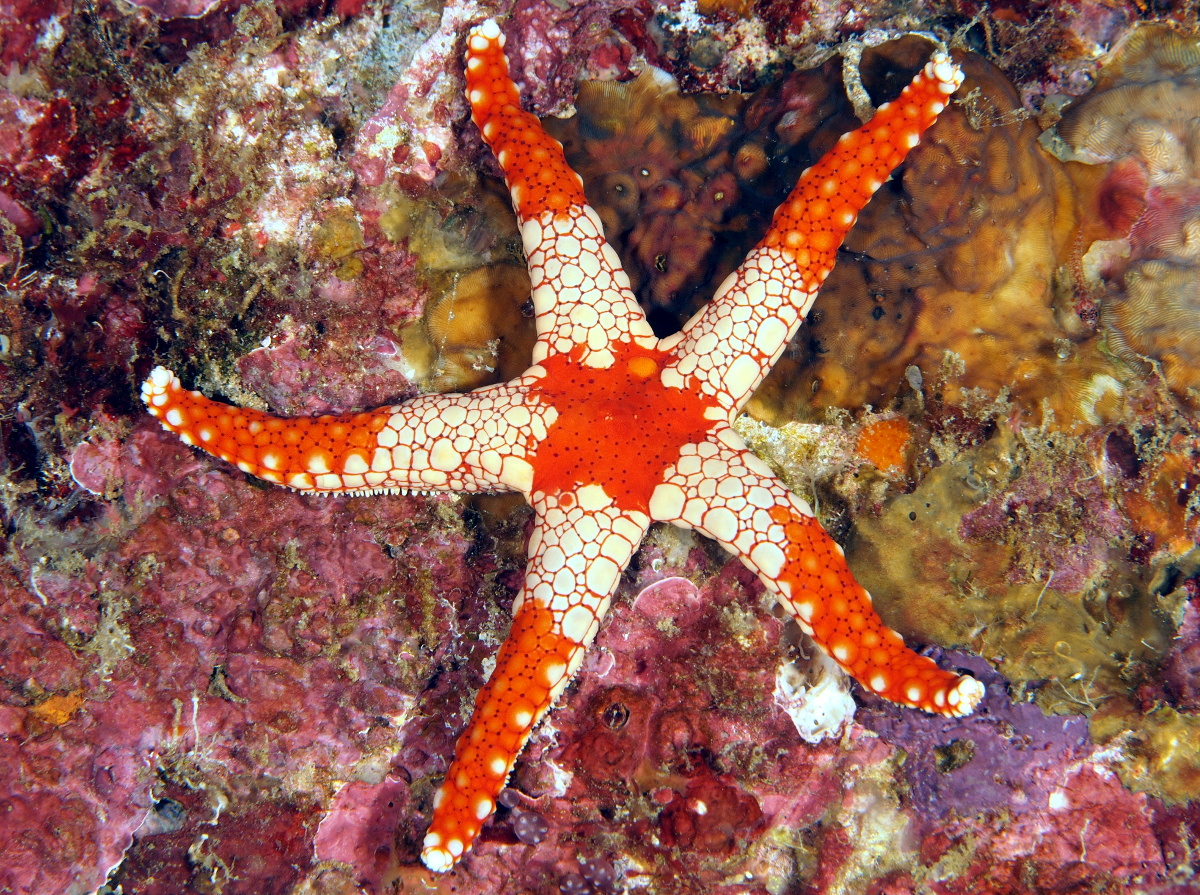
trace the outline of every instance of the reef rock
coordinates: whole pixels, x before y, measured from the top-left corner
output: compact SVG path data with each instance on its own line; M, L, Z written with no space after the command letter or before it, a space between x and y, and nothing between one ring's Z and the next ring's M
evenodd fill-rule
M1101 306L1113 349L1138 367L1148 360L1160 365L1173 391L1196 406L1200 379L1200 124L1200 53L1195 40L1166 25L1146 25L1133 30L1107 57L1094 89L1067 109L1057 127L1064 157L1104 167L1092 198L1096 218L1109 232L1093 232L1097 240L1085 253L1084 281L1103 296Z

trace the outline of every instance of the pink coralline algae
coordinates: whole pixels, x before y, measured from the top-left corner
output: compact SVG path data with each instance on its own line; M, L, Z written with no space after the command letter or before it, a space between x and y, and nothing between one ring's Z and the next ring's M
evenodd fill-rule
M420 47L413 48L407 71L399 78L379 110L365 123L359 135L351 164L363 183L378 187L387 179L399 179L416 189L423 189L449 169L460 148L453 134L464 107L456 78L447 78L446 63L454 64L453 50L468 25L479 18L482 10L475 2L448 2L435 31ZM508 49L528 90L527 107L543 115L563 109L574 99L575 81L582 71L626 74L631 53L627 43L609 29L610 16L629 4L615 0L580 4L559 4L540 2L511 3L515 38ZM468 134L468 145L478 145L475 134Z
M1028 4L649 2L253 3L162 0L129 6L30 0L0 5L0 505L7 547L0 572L0 893L281 893L422 891L511 895L928 893L1195 893L1200 842L1200 595L1194 550L1200 528L1200 438L1191 409L1195 351L1161 316L1194 303L1194 135L1172 115L1195 95L1194 22L1127 37L1150 7L1139 3ZM978 394L948 371L864 368L847 381L887 378L875 407L821 420L827 463L794 466L861 572L893 582L871 588L886 619L913 640L961 646L931 656L987 684L979 713L953 722L894 709L821 674L800 631L772 615L751 576L703 538L656 528L635 558L580 678L533 739L474 850L453 873L434 878L418 861L434 798L519 589L530 518L502 499L316 499L261 486L169 439L137 407L136 385L155 362L173 362L206 391L285 414L338 413L500 375L529 320L513 270L523 266L515 226L485 176L496 171L467 120L460 73L462 29L490 14L504 19L525 102L543 115L569 112L579 76L631 79L652 65L673 75L682 93L816 82L844 110L853 104L838 73L858 56L851 39L937 29L979 71L983 55L1019 97L981 145L1067 117L1054 133L1083 148L1071 123L1087 112L1126 123L1084 164L1068 162L1079 216L1045 306L1071 338L1060 344L1049 327L1032 334L1066 354L1097 341L1110 350L1087 418L1071 438L1027 426L1037 410L1006 380ZM977 120L956 104L944 116L958 128L930 139L974 193L1036 188L967 153ZM856 434L878 419L901 421L912 438L887 473L853 457ZM926 268L892 270L915 282L954 261L931 244ZM873 263L865 229L838 267ZM929 167L903 172L880 190L892 199ZM770 107L768 119L801 128L803 109ZM1105 100L1122 89L1162 97L1160 105ZM900 76L884 64L861 74L868 85ZM968 321L979 295L964 289L955 308ZM1017 214L1008 225L1023 246L1033 231ZM1039 388L1060 390L1057 354ZM466 329L500 347L456 343ZM813 380L779 386L812 396Z
M1003 543L1012 551L1008 579L1012 584L1026 583L1053 572L1053 585L1061 591L1082 592L1095 575L1103 569L1129 525L1116 504L1108 498L1094 470L1082 456L1067 456L1054 466L1048 456L1031 456L1014 481L996 489L980 507L963 514L960 531L963 538ZM1047 544L1036 541L1037 533L1070 529L1071 537L1054 537Z
M160 876L161 892L176 891L203 872L197 864L163 867L153 856L166 840L195 848L200 830L235 801L234 814L206 840L212 863L244 868L261 845L236 833L238 825L297 810L317 792L335 787L333 766L362 774L392 754L392 725L414 711L430 653L417 617L432 625L449 607L420 602L420 586L403 608L382 597L408 575L425 582L429 594L473 591L479 586L463 560L466 541L427 528L399 502L362 515L330 502L310 507L292 495L268 493L203 472L193 458L157 433L143 429L115 450L81 446L88 484L121 494L129 515L107 512L102 529L123 547L65 569L33 561L30 583L39 600L13 581L7 588L5 681L34 700L30 708L7 708L5 743L23 746L3 762L10 805L26 822L6 827L6 882L12 891L89 890L118 862L155 800L172 796L152 769L167 768L170 779L187 780L189 807L174 837L140 839L117 878L135 879L144 865ZM38 693L82 692L84 705L70 717L50 724L37 711ZM47 823L72 832L72 845L51 861L37 847ZM300 871L310 859L281 846L281 860ZM60 543L25 546L55 553L77 541L65 532ZM388 553L401 548L414 565L397 566ZM263 774L278 780L281 792L262 790ZM273 541L277 527L286 526L288 541ZM395 614L416 614L396 625Z
M19 92L0 86L0 220L10 232L27 241L39 234L43 225L36 212L36 192L49 186L59 186L72 175L66 166L78 164L76 140L78 125L74 108L64 97L45 98L44 85L33 75L28 81L14 83ZM0 243L0 251L6 264L13 259L14 246L6 239L7 245ZM32 91L33 95L22 95L25 90Z
M1176 640L1163 664L1164 686L1180 710L1192 712L1200 711L1200 588L1192 578L1188 583L1189 600L1184 607Z

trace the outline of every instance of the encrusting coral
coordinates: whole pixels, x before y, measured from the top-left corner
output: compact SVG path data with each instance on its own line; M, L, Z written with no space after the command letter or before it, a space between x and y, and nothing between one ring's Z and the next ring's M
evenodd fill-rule
M1108 228L1084 253L1083 286L1100 291L1103 314L1113 349L1136 365L1145 357L1159 363L1172 389L1195 406L1200 390L1200 52L1194 39L1162 24L1138 27L1110 53L1092 91L1071 105L1057 126L1057 136L1067 145L1063 156L1092 165L1103 165L1104 178L1094 193L1095 217ZM1106 291L1105 282L1117 287Z
M1127 673L1133 663L1150 664L1170 640L1170 626L1160 613L1161 596L1150 585L1154 569L1129 563L1133 528L1122 507L1123 478L1106 467L1094 444L1064 435L1003 425L982 445L958 452L951 461L929 471L911 494L897 496L880 514L859 516L851 559L876 589L879 605L931 641L968 646L989 657L1011 680L1037 682L1037 699L1044 708L1067 712L1130 690Z
M888 406L900 393L908 367L916 366L926 378L934 378L947 351L961 359L961 374L944 397L955 402L960 391L979 387L994 395L1005 388L1026 407L1045 401L1060 424L1072 425L1093 412L1089 388L1109 369L1092 333L1062 327L1056 306L1055 272L1073 242L1077 220L1075 190L1062 165L1038 145L1039 132L1004 73L975 55L959 56L966 78L962 102L953 104L928 140L916 149L894 181L873 200L844 247L844 258L822 291L819 317L800 337L795 355L780 365L751 410L775 422L826 407ZM899 40L865 52L861 63L863 83L871 90L912 66L913 43Z

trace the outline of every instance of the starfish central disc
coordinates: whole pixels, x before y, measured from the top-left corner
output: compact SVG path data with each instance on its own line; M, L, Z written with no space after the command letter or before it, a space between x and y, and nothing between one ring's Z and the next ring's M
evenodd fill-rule
M558 410L558 417L533 455L533 489L548 494L569 494L589 484L601 484L619 509L647 513L651 494L661 482L664 470L678 460L683 445L702 443L716 423L704 414L718 403L694 390L666 387L658 374L670 357L666 352L624 343L613 345L614 363L601 370L580 363L577 352L550 357L541 364L547 374L530 392Z

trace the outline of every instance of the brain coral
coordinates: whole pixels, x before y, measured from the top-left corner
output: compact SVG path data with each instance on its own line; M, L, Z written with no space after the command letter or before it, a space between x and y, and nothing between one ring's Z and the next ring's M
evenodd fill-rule
M1099 264L1098 275L1113 286L1102 309L1112 345L1129 360L1148 358L1160 364L1170 386L1181 396L1200 387L1200 50L1195 41L1162 24L1137 28L1112 52L1092 92L1068 109L1058 126L1058 135L1067 145L1066 156L1086 163L1107 165L1104 177L1093 195L1097 216L1111 227L1119 241L1095 243L1089 255L1107 255L1107 262Z

